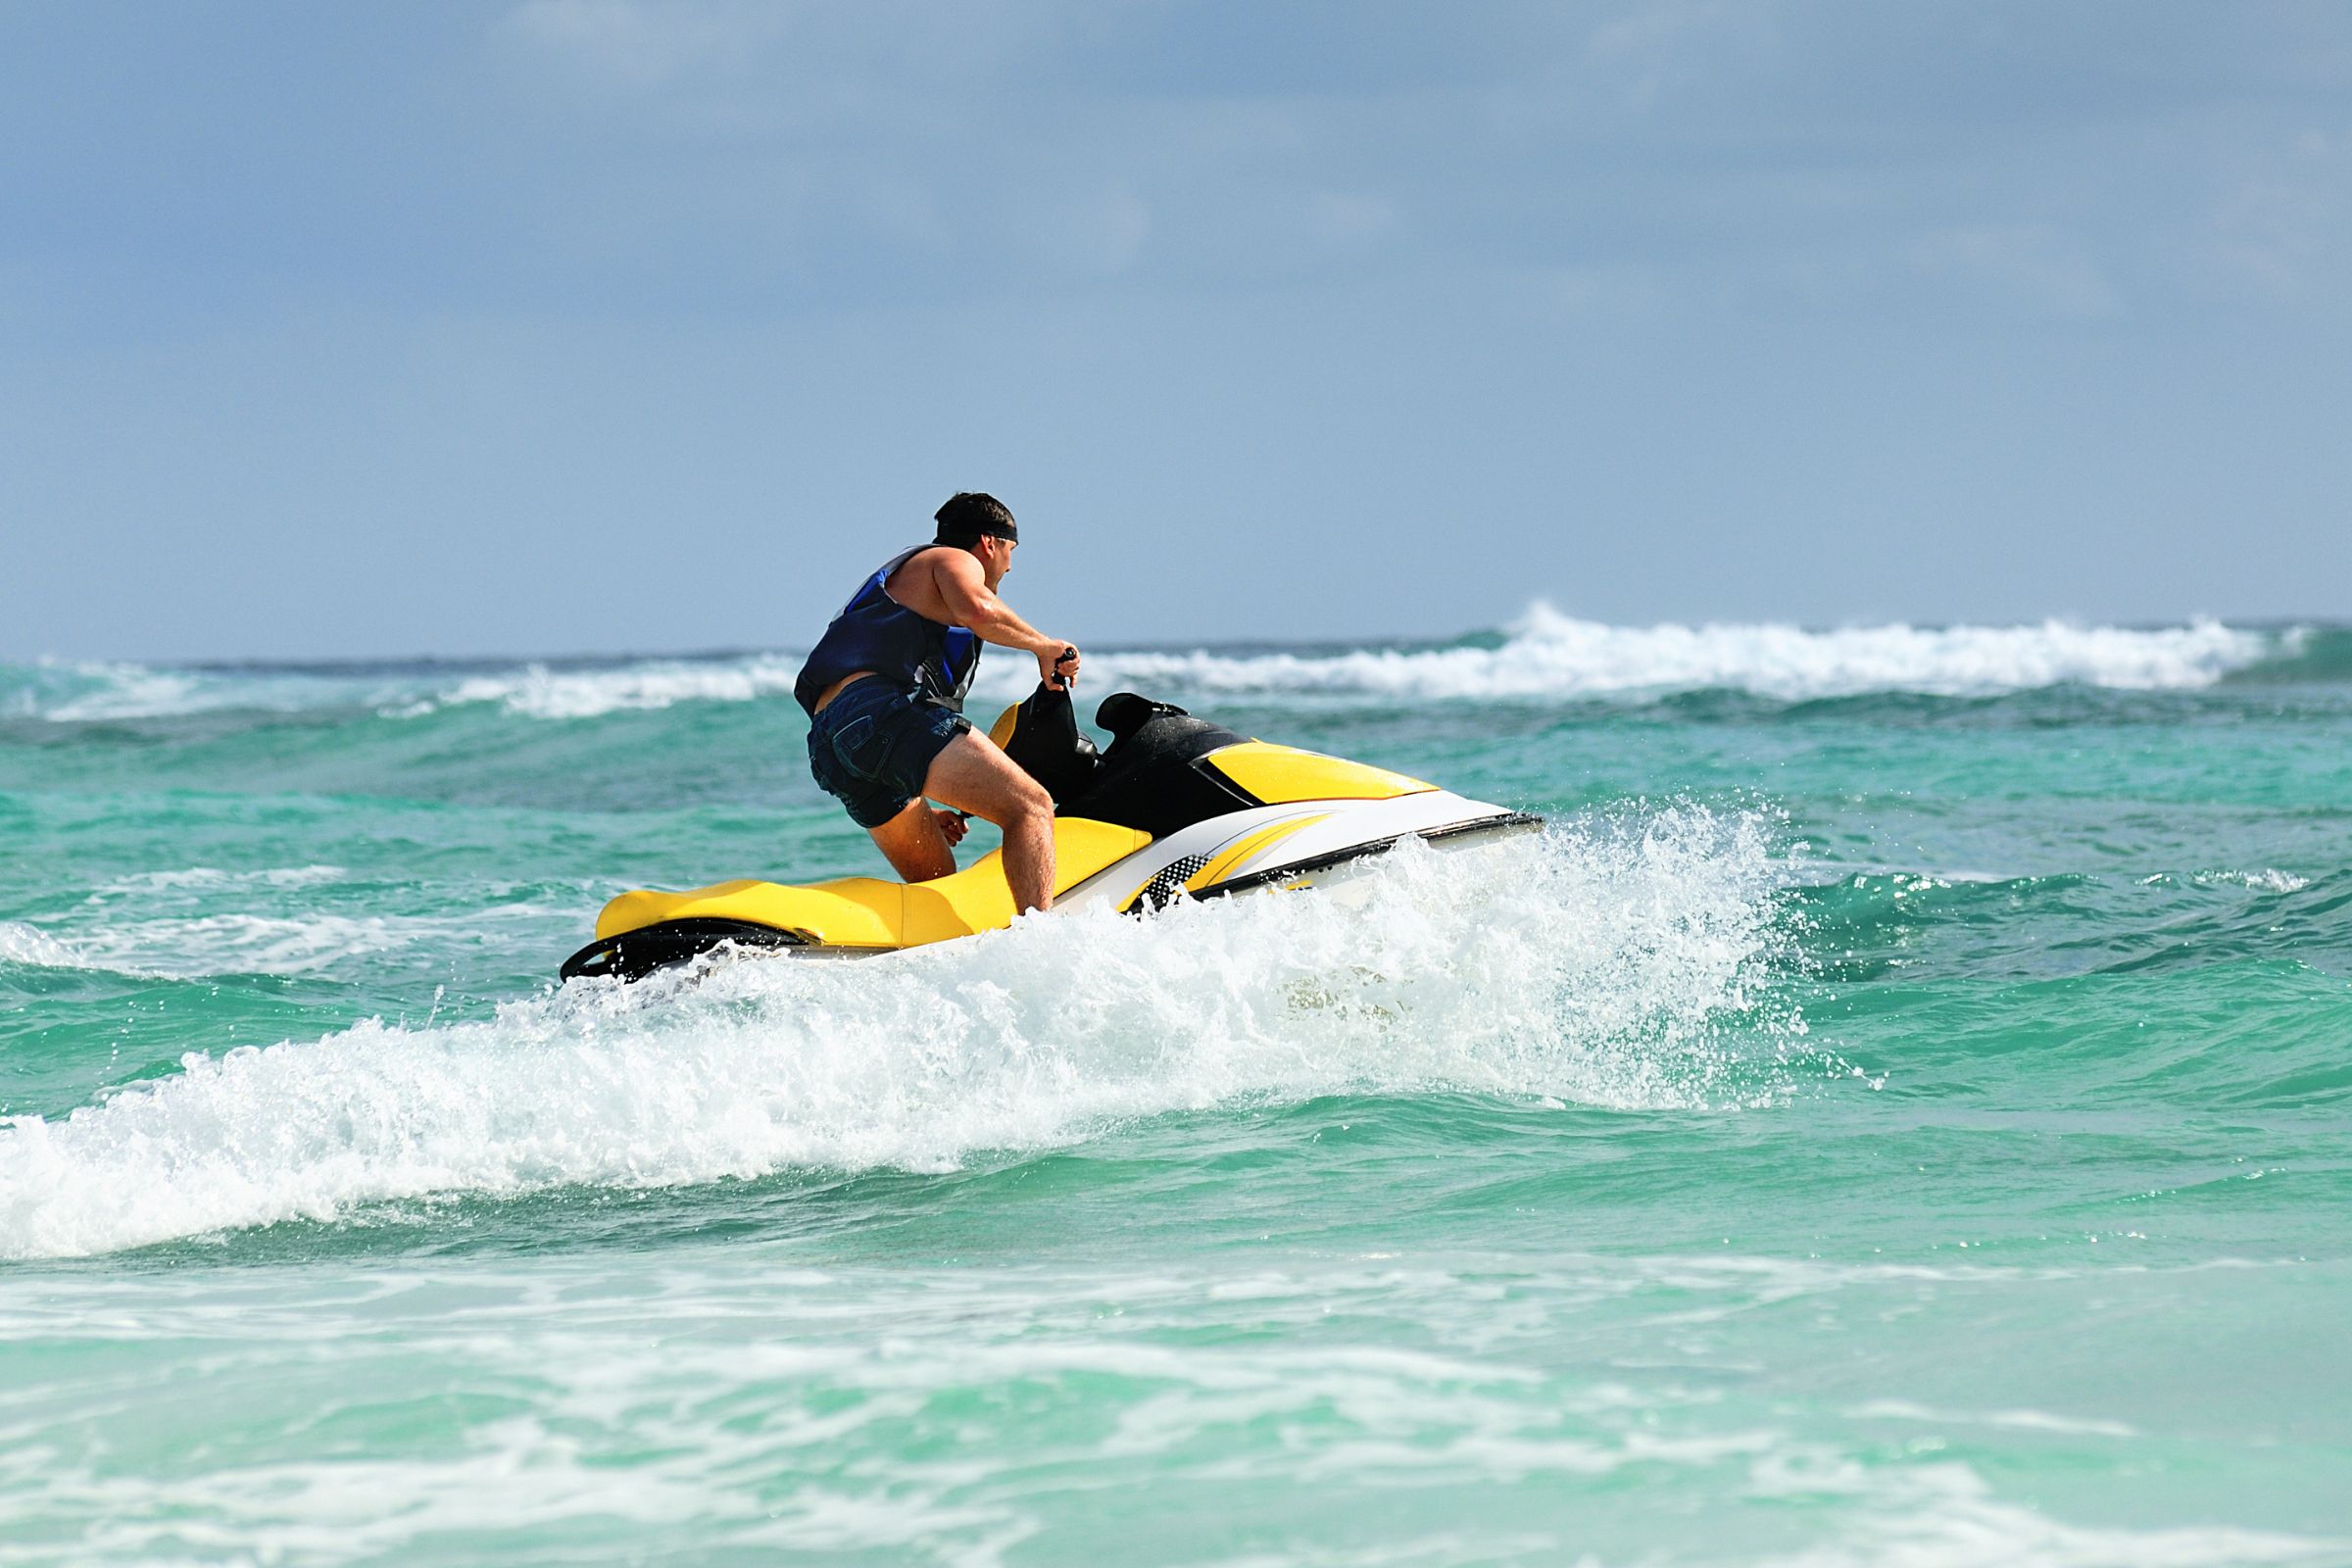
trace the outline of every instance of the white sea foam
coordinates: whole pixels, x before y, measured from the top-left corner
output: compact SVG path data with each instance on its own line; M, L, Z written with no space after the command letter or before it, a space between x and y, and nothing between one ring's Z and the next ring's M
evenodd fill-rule
M124 662L83 662L45 659L19 673L19 681L0 707L0 714L48 718L64 722L89 721L186 710L196 702L196 680L189 674Z
M667 1185L797 1168L951 1168L979 1151L1052 1148L1124 1119L1246 1100L1444 1084L1614 1105L1697 1104L1775 1094L1718 1036L1773 960L1777 874L1762 822L1685 808L1451 857L1413 845L1366 880L1369 902L1350 911L1329 897L1264 898L1183 907L1152 921L1077 913L887 958L841 963L765 959L625 989L596 982L502 1008L495 1020L413 1030L372 1022L320 1041L186 1058L183 1072L53 1121L24 1117L0 1135L0 1255L85 1253L437 1193L514 1194L565 1184ZM1801 1031L1801 1020L1765 1008L1742 1027Z
M253 886L294 888L315 886L339 881L347 874L342 867L316 863L303 866L265 868L237 871L202 866L140 873L109 882L97 891L100 897L134 895L170 890L192 889L210 890Z
M438 952L469 941L489 945L506 942L517 920L540 924L560 911L533 905L507 905L442 916L308 914L288 916L234 912L102 922L48 930L24 923L0 922L0 961L42 967L98 971L141 978L191 979L239 974L299 975L332 971L365 957L429 945Z
M1514 1269L1258 1265L1226 1250L1161 1272L1062 1266L816 1269L772 1248L733 1247L616 1268L574 1252L449 1270L74 1270L0 1299L0 1334L105 1348L43 1364L0 1462L0 1541L36 1543L0 1562L155 1561L192 1541L229 1544L263 1561L364 1563L418 1558L461 1537L485 1560L538 1560L584 1536L608 1558L660 1557L690 1541L705 1554L994 1564L1013 1544L1055 1561L1106 1556L1105 1490L1243 1503L1273 1489L1300 1500L1283 1542L1236 1556L1214 1527L1167 1525L1182 1560L1362 1568L1491 1562L1760 1562L1779 1568L2119 1568L2343 1563L2347 1542L2231 1522L2278 1512L2265 1490L2139 1501L2126 1519L2048 1491L2049 1474L2128 1475L2185 1439L2014 1410L1972 1418L1886 1400L1830 1423L1780 1385L1750 1392L1760 1364L1803 1366L1807 1352L1773 1339L1773 1296L1735 1278L1693 1284L1690 1259L1543 1254ZM126 1468L97 1435L199 1431L207 1417L181 1368L231 1364L246 1388L298 1390L241 1410L234 1442L168 1445L170 1461ZM2207 1443L2214 1477L2301 1476L2329 1456L2315 1446ZM447 1408L437 1442L415 1444L407 1389L498 1389L500 1396ZM1846 1317L1923 1305L1916 1287L1847 1279ZM1897 1448L1867 1424L1890 1419L1965 1429L1965 1458L1929 1429ZM1693 1296L1746 1339L1686 1338ZM1602 1354L1637 1331L1676 1347L1662 1359ZM1494 1504L1536 1494L1539 1513Z
M1725 688L1792 700L1890 691L1958 696L1986 695L2071 683L2122 689L2181 689L2205 686L2277 651L2277 636L2204 621L2180 627L2138 629L2065 624L1919 628L1901 624L1815 631L1786 624L1615 626L1576 619L1539 603L1514 623L1500 646L1264 653L1105 651L1089 655L1085 685L1093 693L1122 688L1204 694L1367 697L1403 701L1580 699ZM736 661L653 662L601 670L556 671L541 668L468 679L440 702L500 702L512 712L541 718L579 718L691 701L746 702L789 693L800 663L798 655L765 655ZM998 651L984 658L974 697L986 705L1016 701L1035 686L1036 666L1027 657Z
M2307 878L2274 868L2264 868L2250 871L2214 871L2197 873L2193 879L2198 885L2232 884L2260 892L2286 893L2298 891L2309 885Z
M197 682L188 675L134 666L92 667L86 671L96 682L94 689L57 705L45 715L62 722L93 721L193 711L212 705L202 702Z
M39 967L64 968L90 967L54 936L36 927L20 922L0 921L0 963L14 963Z
M380 686L327 669L260 671L154 666L125 662L76 662L46 659L29 667L0 668L0 676L16 677L0 695L0 715L34 717L69 723L121 721L226 710L300 711L351 702L355 690Z
M1862 1404L1850 1412L1856 1419L1904 1421L1942 1425L1976 1425L2049 1433L2057 1435L2132 1439L2141 1435L2128 1424L2103 1418L2071 1416L2030 1409L1997 1410L1979 1413L1935 1409L1906 1400L1881 1399Z
M1780 699L1804 699L1882 691L1979 696L2070 683L2125 689L2195 688L2259 662L2278 646L2274 636L2205 621L2180 627L2141 629L2065 624L1924 628L1898 624L1818 631L1782 624L1615 626L1572 618L1539 603L1514 624L1502 645L1412 651L1368 650L1328 655L1112 654L1098 662L1102 681L1240 693L1355 693L1409 700L1578 698L1706 689L1742 690Z
M2128 690L2195 689L2294 648L2302 633L2253 631L2205 620L2182 626L2140 628L2065 624L1926 627L1897 624L1818 630L1782 623L1619 626L1578 619L1538 603L1509 627L1499 646L1374 647L1329 653L1100 650L1089 654L1085 689L1102 693L1120 687L1203 694L1366 697L1395 701L1584 699L1723 688L1792 700L1886 691L1963 696L1988 695L2070 683ZM277 710L355 705L391 717L418 717L452 706L496 705L518 716L564 721L688 703L744 703L788 697L802 661L798 653L775 652L728 658L650 660L588 669L533 664L467 675L345 676L326 669L293 672L184 671L128 664L39 664L0 710L68 722L151 717L237 708ZM977 694L987 704L1015 700L1035 685L1032 661L999 649L983 661Z
M510 674L481 675L466 680L439 700L449 704L497 702L515 714L551 719L591 717L621 710L665 708L681 702L745 702L790 694L803 659L797 655L770 654L729 661L659 661L608 669L562 671L537 664Z
M2352 1543L2223 1524L2143 1527L2067 1524L2033 1505L2000 1497L1980 1470L1956 1459L1887 1468L1819 1444L1795 1445L1758 1460L1746 1489L1750 1495L1815 1505L1845 1503L1857 1515L1835 1542L1749 1559L1770 1568L2249 1568L2255 1565L2334 1565Z

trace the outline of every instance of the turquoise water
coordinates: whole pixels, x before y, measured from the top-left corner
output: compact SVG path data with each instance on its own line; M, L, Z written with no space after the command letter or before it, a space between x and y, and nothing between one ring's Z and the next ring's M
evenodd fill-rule
M551 984L604 899L624 887L877 870L870 847L806 778L790 654L469 666L0 666L0 1563L2167 1564L2352 1562L2352 633L2327 628L1611 629L1544 612L1448 646L1089 652L1094 693L1131 684L1250 732L1375 761L1551 818L1541 841L1393 858L1359 909L1309 895L1185 907L1155 921L1065 918L862 965L751 962L627 989Z

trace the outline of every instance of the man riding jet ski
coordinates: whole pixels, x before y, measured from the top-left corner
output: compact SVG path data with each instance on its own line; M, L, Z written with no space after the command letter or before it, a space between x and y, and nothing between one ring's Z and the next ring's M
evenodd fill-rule
M1536 825L1539 819L1475 803L1396 773L1253 741L1128 693L1104 701L1097 721L1117 738L1105 756L1077 731L1068 690L1081 664L1076 647L1035 631L996 596L1018 541L1013 514L991 495L959 492L939 509L935 542L902 551L870 575L828 627L798 677L794 695L808 711L811 774L868 832L905 884L857 877L806 888L738 881L684 894L627 893L606 906L593 943L564 963L562 974L638 976L727 942L828 954L889 951L1004 926L1019 912L1050 909L1057 900L1149 908L1180 895L1209 897L1261 885L1295 885L1409 836L1450 840ZM984 641L1033 653L1044 677L1036 693L979 736L960 712ZM962 873L954 866L967 812L1001 826L1005 846Z
M1020 910L1050 908L1055 880L1052 802L1042 788L964 719L961 710L985 641L1034 654L1046 684L1058 687L1076 676L1081 661L1076 647L1033 629L996 596L1019 541L1013 515L996 497L958 492L937 511L934 543L902 551L869 575L826 629L797 678L794 695L809 714L808 756L815 782L842 803L905 881L928 881L952 873L966 815L979 814L1004 830L1007 878ZM934 809L928 800L958 809Z
M1306 887L1333 880L1407 837L1450 847L1539 828L1542 818L1468 799L1387 769L1254 740L1132 693L1116 693L1100 705L1096 723L1115 738L1102 753L1078 730L1068 691L1044 684L998 719L990 737L1051 799L1055 908L1101 906L1141 913L1181 898L1212 898L1257 889ZM1000 851L965 870L911 885L857 876L804 887L739 880L684 893L630 892L605 906L593 942L563 964L562 975L636 978L729 943L813 957L889 952L1007 926L1018 912Z

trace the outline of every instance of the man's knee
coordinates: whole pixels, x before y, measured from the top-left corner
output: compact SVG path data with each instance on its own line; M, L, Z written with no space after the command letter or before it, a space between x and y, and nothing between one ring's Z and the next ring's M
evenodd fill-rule
M1052 816L1054 808L1052 797L1044 787L1024 771L1019 774L1011 806L1016 816L1027 819Z
M976 730L959 736L936 757L927 777L926 793L932 798L981 815L1001 827L1029 823L1038 817L1050 817L1054 809L1051 796L1038 782Z
M1025 813L1042 809L1050 812L1053 808L1052 797L1037 780L984 734L974 730L966 737L976 749L989 757L998 786L1009 809Z

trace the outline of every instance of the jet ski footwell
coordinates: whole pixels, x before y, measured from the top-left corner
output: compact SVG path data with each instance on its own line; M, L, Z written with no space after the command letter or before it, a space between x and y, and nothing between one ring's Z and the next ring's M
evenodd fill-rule
M1081 741L1086 768L1056 775L1065 809L1056 818L1055 910L1098 906L1143 913L1179 899L1211 899L1261 889L1318 886L1411 837L1448 848L1540 828L1542 818L1469 799L1389 770L1243 738L1163 705L1122 694L1104 702L1102 718L1120 738L1099 761ZM856 956L902 950L1007 926L1016 913L998 850L958 873L919 884L858 876L800 887L745 879L680 893L630 891L605 906L593 942L563 963L561 976L634 979L729 944L800 956ZM1041 691L1006 714L994 733L1019 762L1043 778L1066 761L1062 747L1077 737L1066 695ZM1041 768L1034 736L1014 733L1041 710L1054 749Z

